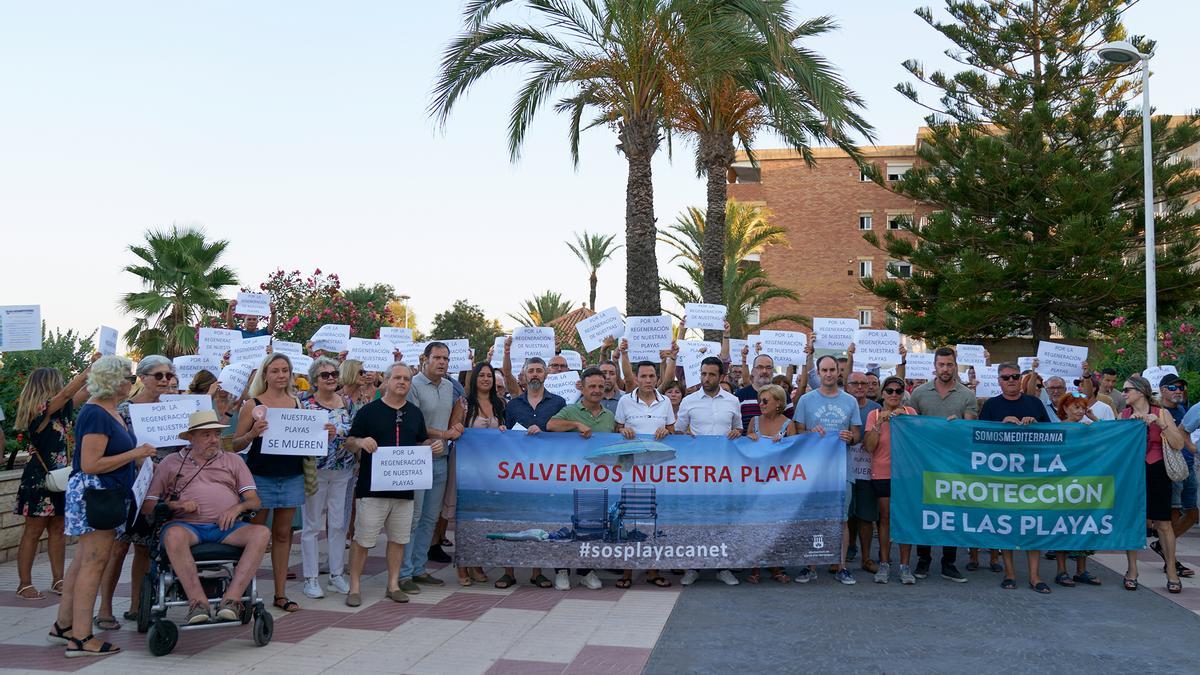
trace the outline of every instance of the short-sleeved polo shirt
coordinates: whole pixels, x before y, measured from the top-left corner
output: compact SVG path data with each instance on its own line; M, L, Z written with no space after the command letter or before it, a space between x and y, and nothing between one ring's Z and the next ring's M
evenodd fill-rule
M913 389L908 403L921 415L946 418L952 416L961 419L965 418L965 413L978 414L978 404L975 392L963 384L956 378L954 382L955 386L944 398L936 389L936 380L932 380Z
M653 402L649 404L643 402L636 391L621 398L616 407L615 418L616 422L632 429L637 434L654 434L658 429L675 423L675 417L673 408L669 399L655 389Z
M551 418L586 424L594 432L614 432L616 422L613 413L603 407L598 415L594 415L583 406L583 402L579 401L564 407Z

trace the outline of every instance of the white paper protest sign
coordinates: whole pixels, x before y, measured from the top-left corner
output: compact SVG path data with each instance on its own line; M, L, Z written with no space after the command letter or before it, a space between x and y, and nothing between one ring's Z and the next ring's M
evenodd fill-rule
M528 327L522 326L514 329L512 334L511 357L514 363L523 363L530 358L540 358L548 362L555 354L555 332L553 327Z
M578 371L566 371L559 373L551 373L546 376L544 384L546 390L565 399L568 405L574 403L580 398L581 393L577 387L580 380Z
M716 330L723 330L727 311L726 305L698 303L685 303L685 322L688 329Z
M239 363L230 365L222 369L218 378L220 389L236 397L241 395L245 391L251 375L258 365L251 363Z
M977 371L981 368L987 365L986 350L982 345L970 344L959 344L955 347L957 364L960 368L971 366L976 367Z
M914 379L931 380L935 378L935 354L931 352L911 352L906 355L905 370L905 376L909 379Z
M852 478L848 476L847 480L871 480L871 455L861 444L857 444L851 447L851 464Z
M785 367L789 365L804 365L807 358L805 351L807 344L807 336L804 332L773 330L761 330L760 334L764 349L772 358L776 367Z
M131 489L133 494L135 505L135 511L140 511L142 505L148 493L153 478L155 462L147 460L143 460Z
M471 358L469 340L460 338L459 339L439 340L448 346L450 361L447 369L447 373L453 375L459 372L471 370L473 366Z
M157 448L183 445L187 442L179 438L179 433L187 430L189 416L200 409L195 399L181 400L139 404L133 403L129 404L129 413L138 444L149 444Z
M0 352L31 351L42 349L41 316L40 305L16 305L14 306L0 306Z
M611 337L618 341L625 333L625 323L622 319L616 307L611 307L578 322L576 328L585 350L590 352L602 346L605 339Z
M102 355L111 355L116 354L118 335L116 329L102 325L99 329L98 336L98 352Z
M685 378L688 386L692 386L700 383L700 374L702 362L707 357L720 357L721 344L716 342L683 340L678 342L679 348L678 363L684 370Z
M976 367L976 376L977 380L976 391L977 398L990 398L1001 395L1001 389L999 383L998 365Z
M206 354L180 356L173 359L173 366L178 378L178 385L180 390L186 391L189 387L193 378L202 370L206 370L215 376L221 371L220 357Z
M389 326L381 326L379 330L378 339L386 340L394 344L408 344L412 343L414 339L413 330L408 328Z
M648 361L656 363L661 361L660 351L671 349L672 337L672 324L670 316L631 316L627 318L625 337L628 342L628 351L630 362Z
M238 292L236 299L236 313L240 315L249 316L267 317L271 315L270 304L270 297L267 293Z
M370 490L374 492L381 491L429 490L432 486L432 450L430 446L419 445L417 446L397 446L379 447L371 455L371 477Z
M489 363L493 369L502 369L503 365L503 359L504 345L508 336L495 336L492 351L492 356ZM510 359L515 365L515 359L513 359L510 351Z
M251 363L260 364L266 358L271 342L271 336L264 335L250 338L243 338L240 342L236 343L230 351L230 363Z
M1056 376L1061 377L1070 385L1074 379L1079 379L1082 375L1082 362L1087 360L1088 348L1058 343L1043 341L1038 344L1037 358L1039 362L1037 372L1045 378Z
M303 355L303 347L300 343L273 339L271 343L272 352L284 354L290 357Z
M337 324L324 324L311 336L312 349L338 353L348 350L351 329L349 325Z
M213 356L220 360L226 353L231 351L235 345L242 340L240 331L231 329L201 327L198 332L198 354Z
M568 368L574 370L583 370L583 363L582 356L579 352L572 350L561 350L560 355L563 356L567 363Z
M729 354L731 363L738 366L742 361L742 350L748 346L748 341L745 339L736 339L732 338L728 340L729 346ZM749 362L751 358L748 353L745 360Z
M847 349L850 343L854 341L856 332L860 329L859 320L851 318L813 318L813 331L816 337L814 343L814 349L834 350L843 351Z
M261 453L266 454L300 456L327 456L328 433L324 425L328 422L328 412L321 410L267 408L266 419L268 426L262 435Z
M291 356L289 357L292 367L292 372L307 377L308 371L314 360L312 357L301 354L302 355Z
M421 358L424 352L425 347L429 342L416 342L411 344L411 349L405 349L400 346L396 346L402 352L402 360L405 364L415 368L419 367Z
M1174 365L1162 365L1157 367L1145 369L1142 373L1142 377L1149 381L1150 385L1153 390L1157 390L1160 386L1162 378L1169 374L1173 374L1178 375L1178 371Z
M855 346L854 360L855 364L895 364L900 362L899 352L900 338L898 331L871 329L860 329L856 331L854 342Z
M1036 359L1036 357L1029 356L1031 357L1018 357L1017 362L1018 366L1022 372L1033 370L1033 363Z
M160 401L190 401L196 406L196 410L210 410L214 409L211 396L207 394L164 394L160 396Z
M395 362L393 351L394 347L393 343L384 339L373 339L353 337L349 341L349 347L347 358L361 361L364 370L372 372L383 372Z

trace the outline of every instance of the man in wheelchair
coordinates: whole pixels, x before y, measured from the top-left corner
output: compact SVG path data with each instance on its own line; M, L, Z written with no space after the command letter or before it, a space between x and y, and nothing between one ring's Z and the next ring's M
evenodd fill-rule
M170 509L171 517L161 528L160 537L172 567L189 601L187 624L201 624L211 620L209 604L190 547L203 543L219 543L242 549L233 577L216 609L216 619L227 621L239 620L241 606L240 601L263 559L270 536L269 528L242 521L243 514L256 510L260 504L254 481L244 460L236 454L223 451L220 444L220 433L227 425L220 424L214 411L206 410L190 414L188 429L179 436L190 443L187 447L166 457L156 468L142 507L143 514L152 515L160 502Z

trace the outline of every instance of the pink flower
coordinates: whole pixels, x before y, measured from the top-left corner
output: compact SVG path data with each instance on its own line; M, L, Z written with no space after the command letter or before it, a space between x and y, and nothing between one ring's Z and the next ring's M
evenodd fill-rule
M1182 322L1179 327L1179 332L1184 334L1188 334L1192 333L1195 329L1193 326L1185 322Z
M1126 322L1126 318L1122 316L1118 316L1111 321L1111 325L1114 327L1119 327L1123 326Z
M1163 340L1163 346L1168 349L1173 347L1173 340L1168 337Z
M1124 348L1118 348L1115 352L1119 355L1124 355L1126 351Z
M321 274L321 270L318 268L317 268L314 273L314 275L319 275Z

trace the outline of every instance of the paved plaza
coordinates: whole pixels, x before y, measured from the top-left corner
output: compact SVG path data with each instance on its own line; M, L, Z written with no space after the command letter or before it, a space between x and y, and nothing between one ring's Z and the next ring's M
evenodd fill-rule
M0 672L69 671L129 673L154 668L216 673L255 672L503 673L850 672L1010 672L1069 666L1095 672L1200 671L1192 646L1200 623L1200 582L1185 579L1183 594L1168 597L1158 557L1144 550L1141 580L1148 586L1133 594L1119 588L1124 556L1102 554L1096 558L1118 572L1093 564L1105 584L1100 588L1061 589L1042 597L1025 588L1001 592L998 573L969 572L970 584L953 584L934 576L914 587L876 586L862 572L855 587L842 587L824 572L815 583L725 587L707 574L691 589L658 589L640 582L627 592L614 588L609 574L604 590L545 591L525 584L501 591L488 584L459 587L452 568L437 569L446 586L424 590L404 605L384 599L384 559L369 558L361 608L347 608L341 594L314 601L303 597L298 579L287 590L305 609L290 616L276 610L275 638L269 645L256 648L246 627L184 632L171 656L153 657L132 623L103 636L125 650L112 657L65 659L61 647L47 645L44 636L55 615L57 595L41 601L22 601L7 589L0 600ZM1181 562L1200 569L1200 536L1183 540ZM0 564L0 588L16 589L15 562ZM36 561L34 583L43 590L50 585L44 554ZM128 608L128 582L118 588L117 613ZM264 566L262 592L270 597L269 569ZM1042 571L1049 581L1054 563L1046 561ZM293 570L299 571L298 546L293 554Z

